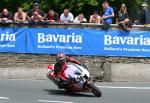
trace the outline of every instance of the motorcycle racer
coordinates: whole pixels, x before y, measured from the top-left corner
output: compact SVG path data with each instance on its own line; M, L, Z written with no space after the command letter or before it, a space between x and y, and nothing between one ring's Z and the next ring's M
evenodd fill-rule
M58 73L59 75L59 80L57 84L58 84L58 88L63 88L63 87L65 83L65 81L66 83L68 79L64 72L65 71L67 67L67 63L69 62L74 63L80 65L82 65L81 62L76 59L72 57L67 56L62 52L60 52L56 54L56 63L54 65L54 74L56 77L57 78Z

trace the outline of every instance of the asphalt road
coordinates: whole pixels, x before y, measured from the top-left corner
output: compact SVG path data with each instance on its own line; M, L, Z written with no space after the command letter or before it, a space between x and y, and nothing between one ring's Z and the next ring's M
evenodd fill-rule
M48 80L0 80L0 103L150 103L150 83L104 83L96 83L102 91L102 97L95 97L93 94L89 93L75 93L69 94L62 90L57 89L57 86L56 86L51 82Z

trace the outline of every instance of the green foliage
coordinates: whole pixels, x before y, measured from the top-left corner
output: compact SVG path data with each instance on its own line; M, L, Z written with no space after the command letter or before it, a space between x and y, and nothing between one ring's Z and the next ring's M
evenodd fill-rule
M29 10L30 6L34 4L32 3L28 3L26 2L22 4L21 7L24 8L22 9L26 11Z

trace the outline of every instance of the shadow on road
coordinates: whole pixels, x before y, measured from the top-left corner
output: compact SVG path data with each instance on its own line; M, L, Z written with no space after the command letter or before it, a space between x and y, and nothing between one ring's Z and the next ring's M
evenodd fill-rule
M63 95L74 97L96 97L91 93L92 94L88 93L81 93L83 92L75 93L70 93L64 90L48 89L45 89L43 90L47 92L51 95L58 95L62 96L60 95L65 96Z

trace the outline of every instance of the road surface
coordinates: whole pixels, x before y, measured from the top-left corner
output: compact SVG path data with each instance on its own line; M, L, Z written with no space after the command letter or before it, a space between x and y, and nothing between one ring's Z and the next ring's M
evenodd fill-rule
M67 93L63 90L59 90L53 83L48 80L0 80L0 103L150 103L150 83L106 83L104 82L95 84L101 89L102 93L102 97L95 97L93 94L89 93L75 93L69 94Z

